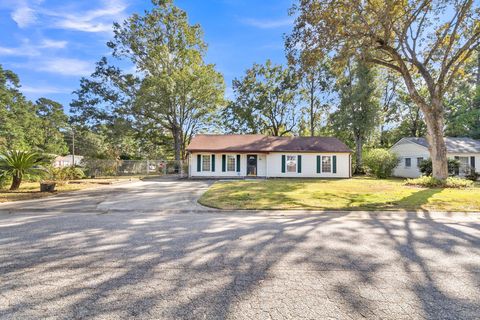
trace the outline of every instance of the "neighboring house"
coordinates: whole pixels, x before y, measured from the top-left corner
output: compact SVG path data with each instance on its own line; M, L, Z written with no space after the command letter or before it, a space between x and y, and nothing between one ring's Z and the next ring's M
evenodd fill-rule
M73 161L74 161L76 166L80 166L82 161L84 157L83 156L75 155L76 156L71 155L67 155L65 156L57 156L54 161L53 164L54 167L68 167L73 165Z
M425 138L411 137L407 137L400 140L389 149L400 157L400 163L394 170L394 176L413 178L421 176L419 168L419 164L422 160L430 158L428 143ZM461 177L466 174L470 168L476 168L476 172L480 172L480 141L469 138L456 138L446 137L445 141L447 149L447 157L457 159L460 163L460 168L458 173Z
M330 178L351 178L351 150L342 142L336 138L330 137L277 137L261 135L241 135L237 134L227 135L213 135L199 134L194 137L187 148L189 165L189 177L210 177L217 178L240 177L307 177Z

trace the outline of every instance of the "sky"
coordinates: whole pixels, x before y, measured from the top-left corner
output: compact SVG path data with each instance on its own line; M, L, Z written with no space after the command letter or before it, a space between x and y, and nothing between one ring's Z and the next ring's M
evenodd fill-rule
M152 7L150 0L100 0L96 1L38 0L0 0L0 63L4 69L12 70L19 75L22 86L21 91L31 100L46 97L62 103L68 113L69 104L74 97L71 92L78 88L81 77L87 77L93 72L95 63L103 56L109 56L110 52L105 43L112 38L112 25L114 21L120 22L133 13L142 13ZM208 45L206 62L215 64L217 70L225 76L227 98L232 95L231 86L232 80L243 76L245 70L255 63L262 63L269 59L276 63L285 63L284 44L283 36L291 31L293 19L287 14L293 0L176 0L175 4L187 12L191 24L200 24L204 32L204 39Z

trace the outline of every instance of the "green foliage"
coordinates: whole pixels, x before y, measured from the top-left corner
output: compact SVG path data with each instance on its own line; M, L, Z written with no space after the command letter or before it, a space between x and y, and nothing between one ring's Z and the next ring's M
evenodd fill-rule
M298 117L295 103L298 87L298 81L295 75L291 70L280 65L275 65L268 59L264 65L255 64L248 70L243 78L233 80L233 88L235 100L229 104L223 111L223 120L222 125L227 127L227 130L234 133L258 133L269 134L275 136L282 136L289 133L292 133L295 128Z
M41 150L47 153L56 154L63 154L67 152L67 145L60 130L65 128L68 119L63 110L63 106L56 102L45 98L41 98L35 103L29 102L20 91L21 87L19 78L16 74L9 70L5 70L0 66L0 151L13 150Z
M50 167L48 170L50 179L56 181L63 181L80 179L85 178L85 174L81 168L77 167L64 167L60 168L56 167Z
M331 115L330 124L334 131L336 136L338 136L351 145L355 145L355 153L356 161L355 172L359 173L363 172L362 150L365 143L374 136L375 128L379 125L380 107L376 91L375 78L375 73L368 64L363 61L358 61L353 65L348 65L344 72L339 78L337 86L338 86L340 95L340 104L337 111Z
M367 152L364 158L364 164L369 172L378 178L383 179L391 177L394 169L398 164L400 160L397 155L385 149L372 149Z
M46 173L45 166L51 163L51 158L36 152L28 151L8 151L0 155L0 175L12 178L12 184L9 190L16 190L19 188L23 178L31 176L33 177L37 176L41 176Z
M456 177L449 177L445 180L438 179L430 176L423 176L418 178L412 179L406 179L405 185L422 187L429 188L464 188L473 187L474 183L469 180Z
M114 38L108 44L116 63L126 65L119 60L127 60L134 65L137 73L130 74L108 62L106 58L101 59L90 79L82 79L80 89L76 91L77 97L71 104L75 123L87 123L87 128L105 136L104 141L107 145L109 158L135 158L149 154L159 154L172 150L177 160L185 156L185 149L193 134L209 126L219 106L223 104L224 84L223 76L215 70L215 65L205 63L206 45L203 40L203 34L199 25L189 25L187 13L174 5L172 1L154 0L152 9L142 15L134 14L121 23L114 23ZM165 147L166 143L174 144L174 148Z
M422 160L419 165L419 169L421 173L425 176L431 176L432 174L432 161L429 157L429 159ZM455 173L459 170L460 164L458 160L452 159L448 159L448 171L449 175L455 175Z
M480 173L476 172L475 168L470 168L472 167L468 168L468 172L465 176L466 179L473 181L477 181L480 177Z

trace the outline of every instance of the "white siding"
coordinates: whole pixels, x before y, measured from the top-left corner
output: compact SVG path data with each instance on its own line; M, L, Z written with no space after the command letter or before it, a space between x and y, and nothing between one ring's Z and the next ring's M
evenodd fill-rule
M257 154L257 176L262 177L300 177L337 178L350 178L350 158L348 153L270 153L268 154ZM221 178L244 177L246 174L247 158L247 154L241 154L240 172L222 172L222 153L215 153L215 172L205 172L203 171L197 172L197 156L199 153L192 153L189 157L189 175L192 177L208 177ZM282 173L281 167L282 163L282 155L302 155L302 173ZM330 156L337 155L336 165L337 173L316 173L316 155L328 155ZM211 156L211 153L200 153ZM237 155L233 153L231 155Z
M307 177L330 178L350 178L350 161L348 153L289 153L270 153L268 156L268 177ZM326 155L331 156L336 155L337 158L336 163L337 173L316 173L316 159L317 155ZM295 156L302 155L302 173L294 173L288 172L282 173L282 155L293 155Z
M211 155L214 153L191 153L189 159L189 172L190 176L195 177L218 177L222 178L237 177L242 177L246 175L246 154L240 154L240 172L233 171L228 171L222 172L222 154L228 155L227 154L233 155L236 157L237 153L215 153L215 171L203 171L197 172L197 155Z
M417 158L421 157L424 159L430 158L429 152L427 148L418 144L410 142L402 142L393 146L390 150L398 155L400 159L400 163L394 170L393 175L398 177L402 177L413 178L421 176L421 173L418 168ZM411 158L411 166L406 168L405 164L405 158Z
M480 173L480 154L470 153L449 153L447 154L448 158L455 158L456 156L461 157L468 157L468 164L470 167L470 159L471 157L475 157L475 171L479 173Z
M421 176L421 173L418 168L417 163L417 158L421 157L424 159L429 159L430 155L428 149L425 147L412 142L404 141L400 141L399 143L393 146L390 150L395 153L400 157L400 162L398 166L394 169L394 176L401 177L411 178L415 178ZM448 153L447 156L449 158L454 158L455 156L464 157L468 157L470 162L470 157L475 155L476 168L476 172L480 172L480 154L460 153ZM405 158L411 158L411 167L405 167Z

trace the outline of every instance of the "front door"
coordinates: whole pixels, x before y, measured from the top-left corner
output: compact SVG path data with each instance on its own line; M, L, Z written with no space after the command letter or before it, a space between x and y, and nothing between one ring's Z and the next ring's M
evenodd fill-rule
M247 176L257 176L257 155L247 155Z

